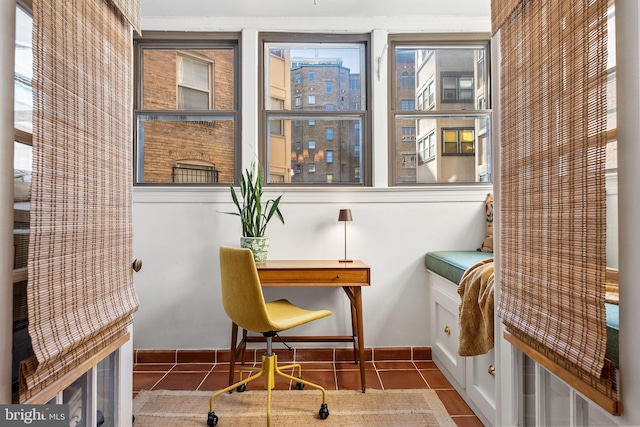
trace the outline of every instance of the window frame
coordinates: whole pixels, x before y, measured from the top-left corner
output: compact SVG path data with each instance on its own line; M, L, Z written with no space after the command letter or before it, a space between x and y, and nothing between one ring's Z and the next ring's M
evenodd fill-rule
M371 33L353 34L299 33L286 33L260 32L258 36L259 43L258 56L259 72L258 84L259 102L258 108L259 142L259 160L267 172L270 168L269 149L269 136L266 131L269 121L282 118L292 120L315 120L319 119L334 120L348 120L361 119L361 125L358 132L361 143L364 147L360 150L360 161L357 174L353 170L349 172L350 179L357 179L361 182L303 183L287 183L286 185L295 185L310 187L329 184L333 187L346 186L355 187L372 186L372 178L371 167L372 163L371 118L371 84L373 76L373 71L371 63ZM362 88L362 99L359 105L362 109L356 110L325 109L277 112L268 110L265 105L266 94L269 88L265 87L265 76L268 72L268 65L265 55L265 46L270 43L276 43L343 44L357 43L362 45L364 54L362 62L365 69L359 74L364 75L364 81L359 81L358 88ZM319 82L319 76L311 71L307 76L307 80ZM353 78L348 81L350 90L354 90ZM292 165L291 170L295 173L299 172ZM272 185L267 177L266 186Z
M237 32L186 32L145 31L143 35L135 33L133 37L134 43L134 78L133 99L134 103L133 116L134 123L133 148L133 186L168 186L173 187L192 186L227 186L231 184L237 184L240 180L242 156L242 145L241 134L242 124L241 105L241 90L242 86L241 71L241 34ZM138 137L138 127L139 117L147 115L159 116L197 116L202 117L203 121L212 120L233 120L233 158L230 162L233 166L232 182L202 183L144 182L139 182L139 166L141 161ZM233 67L233 100L232 109L228 110L216 109L211 100L209 110L164 110L144 109L143 103L144 89L143 85L144 71L144 63L143 54L146 49L175 50L177 55L185 54L185 50L194 49L231 49L234 53ZM211 81L211 91L215 91L215 83L213 75ZM213 65L210 70L213 74Z
M389 187L410 186L423 186L456 185L475 186L488 184L476 177L476 181L438 182L404 182L396 178L402 174L401 157L408 153L402 148L401 133L397 132L396 126L405 127L399 123L406 119L436 119L440 118L457 119L486 119L487 127L491 127L492 116L491 105L491 75L490 71L491 55L491 33L436 33L430 34L406 33L404 34L389 34L387 42L389 47L388 76L389 92L388 113L388 182ZM424 63L439 49L456 48L483 49L485 85L484 89L485 109L479 110L474 98L469 102L471 109L449 109L446 104L438 105L441 97L433 85L437 85L438 76L429 77L425 83L421 82L416 74L416 89L423 90L422 110L418 108L417 95L414 110L403 110L401 100L401 86L396 68L395 54L398 47L415 47L420 53L416 63L416 67ZM418 150L417 139L422 136L417 131L416 140L416 165L427 163L443 153L439 153L437 137L435 143L435 155L421 161L421 154ZM488 129L483 132L475 131L474 148L474 156L478 149L477 142L480 135L487 135L488 144L495 144ZM465 156L470 154L446 154L446 156ZM475 90L478 83L474 81L471 88ZM474 61L474 67L479 66ZM431 86L432 93L428 94ZM492 182L492 175L488 182ZM428 101L432 98L433 102Z

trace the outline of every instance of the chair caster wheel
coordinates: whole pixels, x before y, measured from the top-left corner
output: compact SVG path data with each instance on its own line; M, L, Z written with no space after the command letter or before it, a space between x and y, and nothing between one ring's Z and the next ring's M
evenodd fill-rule
M244 392L246 389L246 384L241 384L243 385L238 386L236 389L237 392Z
M207 426L212 427L216 426L218 423L218 419L217 415L213 412L209 412L208 414L207 421Z
M305 384L300 382L296 382L296 389L299 390L303 390L305 385Z
M327 404L323 403L319 411L319 417L323 420L327 419L329 415Z

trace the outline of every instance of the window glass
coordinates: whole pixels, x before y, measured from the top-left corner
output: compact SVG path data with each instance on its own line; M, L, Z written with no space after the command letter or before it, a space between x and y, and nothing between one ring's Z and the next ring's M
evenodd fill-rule
M358 119L336 121L328 119L316 119L315 126L309 127L306 121L302 121L299 128L291 127L291 120L284 117L273 116L271 122L282 121L284 128L290 127L294 135L291 149L287 151L289 164L292 171L286 179L286 183L299 184L324 184L328 182L326 177L332 174L331 183L360 183L361 154L360 141L353 131ZM334 139L326 139L326 128L335 128ZM300 140L305 134L315 138L301 145ZM275 140L272 136L272 154L275 150ZM347 143L344 134L348 132L351 139ZM315 164L312 171L304 165ZM270 164L275 165L273 158ZM306 171L313 172L310 176Z
M392 59L390 79L392 98L390 114L390 152L393 159L390 170L390 185L417 184L491 182L491 166L490 111L486 103L489 98L487 57L488 49L488 40L479 39L466 41L430 42L427 36L390 36ZM415 129L412 136L407 129Z
M350 184L363 185L365 181L360 172L366 165L362 155L369 152L360 149L364 144L362 129L367 121L367 71L365 67L368 44L368 36L329 37L321 35L307 35L261 34L261 42L263 47L261 58L265 58L261 99L261 108L266 118L263 125L270 129L277 121L284 130L281 138L276 138L272 133L262 132L267 138L261 145L262 157L267 164L267 183L283 183L274 177L284 175L284 184ZM284 100L283 105L277 108L268 100L277 95ZM279 51L284 54L276 61L270 52ZM307 141L306 148L297 146L299 141ZM283 168L288 169L289 173L282 173Z
M135 184L152 184L209 185L219 183L233 183L235 179L235 159L239 143L237 85L237 40L229 37L218 40L207 35L206 42L176 35L169 39L167 34L145 33L144 37L136 38L136 100L134 109L136 129L135 136ZM281 98L275 97L270 100L271 108L282 109L283 102ZM280 122L274 122L270 131L280 136L284 131Z
M212 62L191 57L184 54L178 54L178 109L191 109L206 110L210 109L211 81L211 70Z
M23 132L32 133L32 116L33 106L32 83L33 72L32 69L32 17L28 14L20 7L16 7L16 29L15 52L14 104L14 127Z

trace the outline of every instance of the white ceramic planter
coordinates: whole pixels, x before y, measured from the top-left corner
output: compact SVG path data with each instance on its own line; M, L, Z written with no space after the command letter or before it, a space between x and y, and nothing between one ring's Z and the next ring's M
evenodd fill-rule
M243 248L248 248L252 251L255 263L262 263L266 261L269 247L269 237L241 237L240 242L240 246Z

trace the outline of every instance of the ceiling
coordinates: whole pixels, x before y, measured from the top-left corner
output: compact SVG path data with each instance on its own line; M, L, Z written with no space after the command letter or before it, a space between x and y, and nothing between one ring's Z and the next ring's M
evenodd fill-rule
M312 16L320 17L335 16L422 16L462 15L469 16L490 16L490 0L237 0L233 1L225 0L141 0L142 16L210 16L233 17Z

